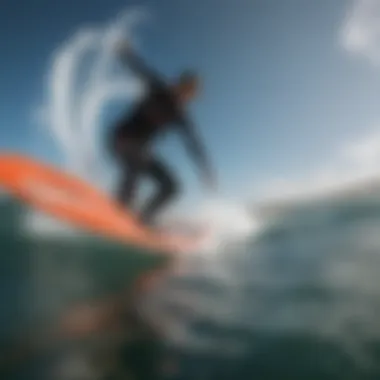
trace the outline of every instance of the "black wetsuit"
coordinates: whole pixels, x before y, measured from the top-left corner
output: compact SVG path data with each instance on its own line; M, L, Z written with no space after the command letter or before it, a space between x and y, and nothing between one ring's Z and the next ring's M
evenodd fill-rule
M184 137L190 152L198 163L202 170L207 170L206 159L203 148L195 132L194 127L189 120L183 109L175 97L171 88L155 73L151 70L134 54L129 53L122 57L124 63L142 78L147 84L147 94L132 111L118 122L112 134L112 149L122 166L123 174L118 190L117 199L124 204L130 206L133 201L136 187L141 177L146 175L154 179L159 184L159 189L142 211L141 218L145 223L150 223L158 210L179 192L178 182L165 165L158 158L153 156L150 149L156 138L163 134L171 129L179 131Z

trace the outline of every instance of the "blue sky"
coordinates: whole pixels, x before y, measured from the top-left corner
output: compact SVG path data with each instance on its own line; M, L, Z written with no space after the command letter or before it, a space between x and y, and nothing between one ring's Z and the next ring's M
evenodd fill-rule
M34 114L46 96L46 78L55 51L76 32L87 25L100 25L111 21L118 12L131 6L143 6L152 17L136 34L140 44L139 50L148 62L169 77L175 77L183 67L194 67L203 77L203 93L191 107L194 119L206 141L219 174L221 189L228 196L251 195L255 187L279 178L307 177L310 172L329 165L344 142L354 141L373 132L374 125L380 120L380 109L378 99L380 76L377 67L348 53L340 35L348 11L361 1L351 2L323 0L314 1L294 0L195 0L109 1L90 0L56 2L36 0L23 4L22 13L17 4L9 2L0 14L0 43L1 57L0 113L2 120L0 131L1 149L21 151L53 160L57 158L57 149L47 137ZM197 192L197 181L180 143L171 139L164 144L166 160L173 159L173 166L182 172L186 189ZM104 119L101 128L109 128Z

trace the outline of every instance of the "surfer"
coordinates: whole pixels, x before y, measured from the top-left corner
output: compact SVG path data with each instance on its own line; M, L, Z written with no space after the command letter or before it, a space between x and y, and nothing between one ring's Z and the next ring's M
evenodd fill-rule
M195 129L186 112L185 107L196 95L199 89L199 81L197 76L194 72L188 71L183 72L176 83L168 84L155 71L148 67L142 59L135 54L128 42L119 44L117 51L123 64L128 67L144 81L147 87L147 92L144 98L138 102L130 113L123 116L117 123L111 134L111 152L120 165L122 173L116 196L118 201L124 205L132 207L138 183L143 176L147 176L153 179L158 185L158 189L142 210L139 216L143 223L149 225L153 223L157 213L165 207L169 201L179 194L179 187L177 179L169 169L152 151L152 147L158 137L162 136L171 129L180 132L184 138L189 152L197 163L200 170L205 184L212 189L215 185L214 178L202 143Z

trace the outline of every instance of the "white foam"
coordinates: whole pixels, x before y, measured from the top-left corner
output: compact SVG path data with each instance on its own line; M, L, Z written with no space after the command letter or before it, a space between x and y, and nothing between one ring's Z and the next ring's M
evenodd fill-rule
M203 247L205 251L214 252L230 243L243 240L248 237L251 237L259 231L261 227L260 221L243 206L238 204L237 202L229 201L220 198L218 199L211 199L207 200L200 206L199 211L195 213L194 220L206 227L210 230L210 234Z

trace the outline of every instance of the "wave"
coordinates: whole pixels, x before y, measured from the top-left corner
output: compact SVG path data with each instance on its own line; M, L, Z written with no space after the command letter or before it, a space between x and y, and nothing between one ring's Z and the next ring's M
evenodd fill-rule
M368 196L358 195L348 200L305 204L289 211L269 224L261 223L261 228L243 243L224 246L225 255L220 253L211 259L192 258L199 263L190 265L177 276L173 276L163 290L161 302L169 315L174 315L199 337L213 335L215 348L218 348L218 337L234 331L245 331L245 337L238 333L230 340L244 346L249 336L259 331L271 334L300 334L316 336L334 344L359 364L369 368L374 363L368 346L371 342L380 340L380 326L378 319L380 287L377 280L380 267L380 194ZM194 330L191 326L202 324L209 327ZM216 330L210 326L220 326Z

